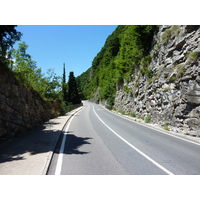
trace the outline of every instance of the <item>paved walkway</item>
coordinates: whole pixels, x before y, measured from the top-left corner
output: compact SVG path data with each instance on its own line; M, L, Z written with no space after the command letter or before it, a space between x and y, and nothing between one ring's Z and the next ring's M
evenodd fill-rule
M65 124L69 119L72 115L83 107L80 107L66 114L66 116L62 116L52 119L45 123L40 125L32 130L9 141L3 142L5 143L0 144L0 175L45 175L47 171L56 143Z

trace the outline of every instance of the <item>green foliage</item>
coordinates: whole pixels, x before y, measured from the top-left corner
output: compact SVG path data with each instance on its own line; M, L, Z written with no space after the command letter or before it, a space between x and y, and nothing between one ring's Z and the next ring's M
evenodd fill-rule
M191 52L188 57L188 62L195 62L197 59L199 55L199 53L197 52Z
M157 30L158 26L142 25L143 26L135 25L125 25L121 26L118 26L114 32L108 37L104 45L99 53L97 54L92 63L92 67L78 77L76 78L78 87L86 99L93 98L98 91L98 100L107 100L111 106L114 102L114 99L116 91L116 86L121 85L125 80L130 82L130 76L135 70L140 69L141 64L141 72L148 77L152 77L152 72L149 65L151 58L148 54L150 49L154 33Z
M153 72L150 68L149 66L152 58L151 58L150 54L149 56L143 57L140 62L140 72L144 75L145 75L150 78L153 76Z
M135 119L136 115L135 112L132 112L131 114L130 112L130 116L134 117Z
M176 71L176 73L172 74L174 75L168 78L169 80L169 82L174 82L178 79L184 74L185 70L185 65L184 64L180 64L178 65L174 65L174 67Z
M68 99L67 98L67 89L66 78L65 65L64 63L63 69L63 73L62 86L63 99L66 103Z
M125 111L123 110L119 110L119 112L123 115L125 115Z
M172 27L166 29L162 35L161 38L163 42L163 44L167 43L168 40L174 37L179 35L181 33L180 30L179 26L178 25L175 25L171 26Z
M74 75L73 71L72 73L71 71L69 75L68 88L68 102L72 103L73 104L80 104L81 102L79 95L79 94L76 82Z
M166 130L169 131L169 126L166 122L163 127L165 131Z
M150 123L151 121L151 115L147 115L145 118L145 123Z
M140 67L140 72L144 75L145 75L150 78L153 76L153 71L148 67Z
M41 69L37 68L37 64L36 62L32 60L31 56L26 52L28 47L28 45L24 42L23 42L19 44L19 48L12 51L12 57L14 61L13 62L10 66L10 67L18 81L27 88L31 90L37 91L42 98L45 99L51 100L60 99L62 98L60 93L61 83L61 78L57 76L55 74L53 69L49 69L47 72L47 76L45 77L42 73Z
M24 85L29 90L37 92L43 100L45 100L49 106L53 102L57 102L56 110L52 107L52 113L59 114L64 114L70 109L69 105L74 104L80 104L81 102L79 96L80 91L78 91L75 78L72 71L71 73L70 71L69 82L66 84L65 65L63 71L63 78L56 76L53 69L47 69L46 75L42 74L41 69L37 67L37 64L27 52L28 45L24 42L19 44L19 48L12 50L12 61L9 68L12 72L20 84ZM4 69L4 65L1 65L2 70ZM70 95L67 95L67 91L68 93Z
M162 35L163 44L164 43L166 43L171 37L171 30L170 29L166 29Z
M45 84L46 81L46 87L45 85L42 86L45 86L45 92L43 89L44 96L49 99L62 99L61 94L61 77L57 76L55 72L54 73L54 69L48 69L47 72L47 77L45 77L43 82ZM40 85L39 88L40 86L42 90L42 88Z
M10 52L8 52L10 48L12 48L15 42L21 39L22 33L16 31L16 25L0 25L0 62L5 61L5 56L10 57Z
M12 66L11 64L11 68L14 72L18 81L27 87L27 88L36 90L36 91L38 90L37 86L39 85L35 84L42 76L41 71L41 69L37 69L36 62L32 60L32 59L30 55L26 53L28 46L25 42L19 44L19 49L15 50L13 50L13 56L14 62Z

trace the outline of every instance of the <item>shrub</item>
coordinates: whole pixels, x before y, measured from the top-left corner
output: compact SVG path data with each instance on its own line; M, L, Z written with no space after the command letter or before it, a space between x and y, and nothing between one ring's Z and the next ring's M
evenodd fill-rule
M121 110L118 111L123 115L125 115L125 111L121 109Z
M181 31L178 25L174 25L164 31L162 35L161 34L161 38L163 42L163 44L167 43L168 40L174 37L179 35L181 32Z
M171 29L166 29L168 30L165 30L163 34L162 33L161 38L164 44L171 38Z
M169 131L169 125L165 123L163 128L165 128L163 129Z
M188 61L189 62L195 62L197 60L198 56L198 52L192 52L189 54Z
M145 118L145 123L150 123L151 121L151 115L147 115Z
M135 117L136 117L135 111L134 113L133 111L130 115L130 116Z

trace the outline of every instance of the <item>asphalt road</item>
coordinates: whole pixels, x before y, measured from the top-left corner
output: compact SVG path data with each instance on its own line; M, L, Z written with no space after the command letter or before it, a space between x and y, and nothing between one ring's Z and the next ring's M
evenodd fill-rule
M171 135L143 125L127 119L111 112L99 105L90 103L86 101L84 103L84 108L73 116L66 126L64 134L60 138L56 147L49 169L48 174L51 175L117 175L123 174L136 175L175 175L200 174L200 145L197 143Z

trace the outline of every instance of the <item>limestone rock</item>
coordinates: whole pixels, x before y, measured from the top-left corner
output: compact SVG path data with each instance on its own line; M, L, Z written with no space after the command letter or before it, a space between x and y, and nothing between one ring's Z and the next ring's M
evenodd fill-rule
M188 94L188 96L187 100L188 104L196 105L200 105L200 87L198 83L195 83L191 89Z
M123 110L127 113L135 113L136 116L145 117L146 114L151 115L151 119L152 123L163 125L168 124L171 130L175 130L177 132L183 132L186 134L193 134L197 136L200 135L199 131L200 129L200 58L200 26L186 25L181 26L160 26L158 33L155 35L153 43L156 48L151 50L152 59L150 66L154 74L151 80L138 72L133 75L138 77L138 85L133 81L127 84L129 91L134 91L132 95L122 90L123 86L117 90L114 106L116 110ZM167 30L173 30L177 28L167 42L163 43L162 38L162 34ZM190 57L191 53L195 54L195 59Z

